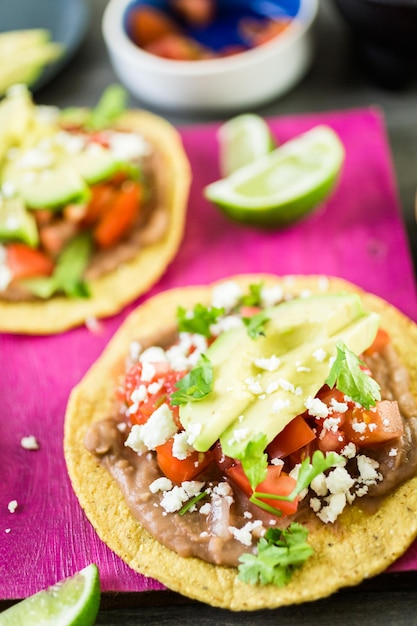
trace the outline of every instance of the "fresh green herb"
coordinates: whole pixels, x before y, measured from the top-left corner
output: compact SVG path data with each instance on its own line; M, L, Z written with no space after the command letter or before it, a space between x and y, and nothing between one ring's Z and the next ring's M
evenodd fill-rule
M255 490L250 499L253 503L267 511L272 512L276 515L280 515L280 512L269 506L260 499L265 498L269 500L292 501L305 489L309 487L314 478L328 469L345 464L345 459L341 456L334 452L329 452L325 456L321 450L316 450L313 455L310 463L310 457L306 457L302 462L299 469L296 486L292 492L287 496L261 492Z
M381 399L380 388L377 382L360 368L365 365L353 352L349 350L343 342L339 341L336 346L337 350L337 355L328 377L325 382L332 388L336 383L337 388L348 396L354 401L360 403L366 410L375 405L376 401Z
M255 339L259 338L261 336L265 336L265 332L264 328L265 324L269 319L268 313L266 311L262 311L248 318L244 317L242 318L244 323L247 327L247 331L250 338Z
M176 391L171 395L171 405L180 405L200 400L209 394L212 389L213 381L213 368L209 359L203 353L196 366L185 376L175 384Z
M241 301L240 299L240 304L246 306L260 306L262 303L262 299L261 294L264 283L262 282L249 285L249 293L242 296Z
M194 505L205 497L207 496L207 491L203 491L198 494L186 503L184 505L178 512L178 514L182 516L183 515L191 509Z
M272 584L281 587L288 583L294 571L302 565L313 553L313 548L306 542L308 530L294 521L287 529L270 528L260 540L257 545L257 554L244 554L239 558L240 563L238 567L238 578L244 582L254 585L259 584L263 585Z
M267 466L268 462L267 455L264 451L267 445L267 438L265 434L259 432L247 445L243 454L238 457L241 462L244 472L248 479L253 490L255 489L258 484L265 480L267 473Z
M92 242L89 233L84 233L71 240L63 250L58 259L54 272L52 276L25 280L21 282L30 292L39 297L47 299L58 292L62 292L69 297L78 298L84 298L89 297L90 293L88 286L83 279L83 275L90 259L92 248Z
M104 92L95 108L91 110L90 114L85 124L88 129L96 131L111 126L120 116L126 110L127 96L126 92L120 85L114 84L116 85L110 85Z
M207 307L201 304L197 304L191 312L182 307L178 307L177 312L177 319L178 327L180 332L187 332L200 334L206 337L210 337L211 335L210 326L217 322L218 318L224 314L225 308Z

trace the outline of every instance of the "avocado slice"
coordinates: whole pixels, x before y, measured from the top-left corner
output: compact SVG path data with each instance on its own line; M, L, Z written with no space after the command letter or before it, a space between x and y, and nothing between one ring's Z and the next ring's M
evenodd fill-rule
M90 185L100 182L109 178L123 167L120 162L111 151L100 147L99 145L95 145L93 150L88 150L73 155L69 155L62 164L78 173L83 180Z
M31 182L21 183L20 193L24 201L29 209L50 208L59 208L71 202L77 202L86 201L89 197L90 191L88 186L80 175L74 170L63 165L44 172Z
M265 336L254 340L250 338L245 327L230 330L222 334L215 340L206 353L213 366L214 383L212 392L198 402L185 404L180 407L180 419L185 429L191 433L200 430L192 445L198 450L206 451L232 423L238 422L249 405L255 401L256 395L252 385L248 385L248 379L255 379L263 388L275 379L284 377L279 368L276 372L263 372L254 366L254 360L278 357L282 361L298 350L300 353L297 358L301 360L304 349L308 350L313 345L320 346L354 320L361 318L364 314L361 301L357 294L326 294L290 300L267 310L270 319L264 326ZM258 420L263 410L261 405Z
M357 354L361 354L372 342L376 335L379 324L379 314L369 313L354 321L325 341L315 340L288 353L285 362L275 378L283 381L284 386L269 394L265 394L265 398L253 401L247 408L242 419L233 421L220 435L223 452L228 456L239 457L244 451L249 441L258 433L266 434L268 444L295 417L306 410L305 401L310 397L314 397L323 385L330 372L332 360L336 355L336 345L341 339L348 348ZM261 384L266 388L272 379L270 373L265 373ZM319 351L327 356L321 361L314 356ZM297 362L310 371L303 372L297 371ZM287 387L287 383L293 384L293 388Z
M20 198L4 198L0 200L0 241L19 241L27 244L32 247L36 246L39 240L38 231L35 218L26 209L23 202Z
M4 61L0 68L0 95L4 94L9 87L13 85L25 83L29 85L35 82L46 65L60 57L63 53L64 49L61 44L50 41L50 33L45 29L29 29L20 31L11 31L0 34L0 57Z

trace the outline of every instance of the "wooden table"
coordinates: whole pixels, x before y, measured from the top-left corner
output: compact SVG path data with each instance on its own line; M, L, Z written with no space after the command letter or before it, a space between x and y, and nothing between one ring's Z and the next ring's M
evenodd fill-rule
M416 272L417 268L417 231L414 208L417 185L417 70L406 89L400 92L386 91L371 82L363 73L355 58L350 34L330 0L322 0L317 27L317 51L314 65L306 78L291 93L257 111L262 115L270 116L377 105L382 109L385 116L397 179L400 200ZM197 621L202 626L213 624L262 624L301 625L307 624L336 625L365 624L369 626L385 624L396 625L417 624L417 572L380 576L354 589L341 592L329 598L311 604L246 614L228 612L189 601L169 592L153 592L146 594L127 596L103 597L101 610L97 622L101 626L115 624L131 625L136 624L193 624ZM73 60L57 78L37 94L37 101L60 106L78 105L93 106L106 86L117 80L110 66L101 34L101 17L106 4L105 0L89 0L91 7L91 20L87 37ZM163 112L164 116L177 126L215 120L217 116L180 115ZM130 104L137 107L139 103L131 97Z

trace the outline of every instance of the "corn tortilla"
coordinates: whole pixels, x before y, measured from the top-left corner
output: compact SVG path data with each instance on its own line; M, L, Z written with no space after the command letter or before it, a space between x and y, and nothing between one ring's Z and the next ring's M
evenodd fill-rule
M150 142L163 162L163 166L157 173L157 186L162 189L163 198L169 213L169 224L165 235L157 243L143 247L131 261L121 264L117 269L89 282L92 295L88 298L70 298L59 296L43 301L12 302L0 301L0 331L27 334L49 334L58 333L85 323L88 319L106 317L117 313L126 305L151 288L162 275L177 252L183 236L191 174L190 166L179 135L171 124L158 116L146 111L136 110L127 112L120 117L114 128L137 130Z
M65 422L65 454L69 475L80 504L102 540L134 570L157 579L169 588L193 599L234 611L263 609L310 601L327 596L341 588L355 585L383 571L405 551L417 535L417 477L411 479L386 498L378 511L370 516L354 505L346 509L339 519L337 528L322 524L308 535L315 552L285 587L248 585L238 580L236 569L208 564L197 558L183 558L160 544L132 517L117 485L109 475L84 448L83 440L90 423L109 416L112 404L113 382L122 369L131 341L157 335L159 331L173 323L178 304L191 309L197 302L209 304L211 285L172 289L157 295L131 313L109 344L102 355L70 395ZM282 284L287 292L296 294L308 289L312 292L329 291L358 291L361 295L365 309L380 313L382 326L388 329L394 345L409 373L412 393L417 399L417 325L388 303L340 279L315 276L279 278L269 275L245 275L231 278L243 286L264 281L265 285Z

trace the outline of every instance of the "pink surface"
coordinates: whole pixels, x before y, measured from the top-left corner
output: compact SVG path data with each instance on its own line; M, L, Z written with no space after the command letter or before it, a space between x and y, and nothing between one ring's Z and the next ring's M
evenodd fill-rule
M343 174L336 192L321 210L298 224L281 231L261 231L230 222L202 198L202 186L218 177L215 125L184 128L181 134L193 168L194 179L189 206L189 216L183 245L176 259L151 294L175 286L204 283L236 273L263 271L279 274L324 273L343 277L383 297L417 321L417 300L410 258L400 212L390 153L383 120L377 109L322 113L268 120L280 143L320 123L327 123L337 131L345 145L347 156ZM63 421L68 394L101 352L106 343L134 305L105 322L101 334L93 334L84 327L53 337L0 336L0 599L20 598L33 593L93 562L99 565L103 591L139 591L161 589L161 584L134 573L102 544L81 511L68 480L62 451ZM395 571L417 569L417 547L417 543L391 568ZM40 451L27 451L20 446L20 439L33 434L40 442ZM7 503L16 499L19 505L14 513L9 512Z

